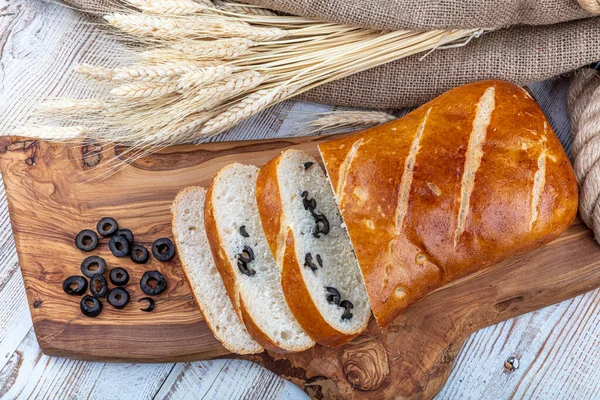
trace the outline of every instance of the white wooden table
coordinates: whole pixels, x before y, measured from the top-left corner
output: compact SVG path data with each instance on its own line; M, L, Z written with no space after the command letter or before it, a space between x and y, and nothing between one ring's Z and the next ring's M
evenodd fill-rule
M245 361L226 360L173 364L121 364L95 363L48 357L41 354L34 335L11 229L3 185L0 190L0 398L83 398L100 399L195 398L218 399L242 398L255 399L301 399L307 397L298 388L259 366ZM578 297L479 331L469 338L457 359L454 371L438 399L462 399L547 398L560 399L600 397L600 347L597 342L600 334L600 292L596 290ZM45 97L70 97L86 95L81 89L72 85L71 72L73 65L98 58L98 47L111 41L91 26L74 25L82 18L68 9L36 0L0 0L0 132L6 132L26 120L32 102ZM314 112L330 111L331 107L297 102L285 102L245 123L224 135L219 140L247 139L290 135L301 127L300 120L307 120ZM566 147L570 148L564 98L569 79L563 78L532 85L532 89ZM515 356L519 361L519 368L511 373L504 372L504 360Z

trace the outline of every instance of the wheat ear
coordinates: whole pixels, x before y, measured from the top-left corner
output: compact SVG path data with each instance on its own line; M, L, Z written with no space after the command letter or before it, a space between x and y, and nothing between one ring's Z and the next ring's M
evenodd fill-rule
M183 75L179 79L179 90L186 90L195 87L200 87L212 84L220 81L232 75L238 68L228 65L218 65L220 66L208 67L190 71Z
M67 141L83 137L89 132L88 128L80 126L67 127L39 126L32 125L30 126L23 126L12 132L16 136L35 138L51 141Z
M98 81L112 81L113 73L111 69L101 67L93 66L85 63L76 66L74 70L78 73L86 77L86 78Z
M255 71L245 71L240 73L233 75L217 85L201 88L196 93L192 101L196 104L195 110L200 111L209 110L223 102L224 100L232 98L255 88L265 81L268 77Z
M43 102L38 107L38 112L43 115L74 115L91 113L91 114L103 112L105 106L104 102L99 100L66 99L58 99L58 100Z
M177 82L139 82L135 81L113 88L110 92L111 95L119 98L128 98L157 97L177 91Z
M199 133L202 135L210 135L222 132L234 126L241 121L267 108L277 102L293 94L299 88L295 87L284 87L278 86L270 89L263 89L250 94L237 103L232 106L224 112L206 122Z
M396 119L396 117L385 112L369 111L337 111L335 112L328 113L311 122L312 126L318 129L325 129L352 126L369 126L382 124Z
M193 62L169 62L150 66L146 65L118 68L114 70L113 81L143 81L166 82L170 81L198 67L198 64Z
M221 59L232 59L249 53L249 48L255 46L254 42L250 40L242 38L234 38L232 39L223 39L198 43L194 42L182 43L177 43L173 44L172 48L193 57Z

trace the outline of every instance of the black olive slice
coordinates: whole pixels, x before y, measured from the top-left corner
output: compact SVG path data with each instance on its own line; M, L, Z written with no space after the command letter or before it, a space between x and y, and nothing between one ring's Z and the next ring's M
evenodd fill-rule
M140 286L143 292L148 295L157 295L163 292L167 288L167 283L163 275L158 271L148 271L143 274L140 282Z
M128 255L130 250L130 244L124 236L119 236L115 235L110 238L109 244L109 248L114 256L119 257L124 257Z
M155 304L154 299L153 299L149 297L145 297L138 300L138 303L142 301L146 301L148 302L148 306L139 310L146 312L150 312L154 310Z
M326 298L327 302L331 304L334 304L340 306L341 296L340 292L336 289L332 287L325 287L326 291L327 291Z
M134 240L134 236L131 230L127 229L119 229L113 234L117 236L121 236L125 237L130 244L133 244Z
M147 249L143 246L138 244L131 247L130 254L131 259L136 263L141 264L143 264L147 262L149 258L149 253Z
M101 298L106 296L108 291L108 285L106 280L103 275L95 274L90 279L90 283L89 285L91 294L96 298Z
M238 259L243 262L245 263L249 263L253 261L254 259L254 254L252 248L248 246L244 246L244 248L242 252L238 255Z
M121 288L112 288L108 294L107 299L108 303L114 307L118 309L123 309L128 303L130 298L129 294L125 289Z
M313 236L317 238L319 238L321 233L322 234L326 235L330 232L330 227L329 223L327 219L324 215L320 213L321 214L313 214L313 216L315 220L315 228L313 232Z
M313 271L311 272L315 272L318 268L314 263L312 254L311 253L307 253L305 256L305 260L304 267L310 268Z
M312 162L308 162L304 163L304 169L307 170L315 163Z
M77 248L83 251L88 252L93 250L97 247L98 243L98 235L93 230L86 229L79 232L76 237L75 242Z
M88 287L87 281L84 277L80 276L70 276L64 281L62 286L65 293L72 295L80 295L84 294Z
M306 191L302 192L301 196L303 199L303 205L305 209L306 210L310 210L312 214L312 212L316 209L316 201L314 198L310 199L308 197L308 193L309 192Z
M175 252L175 248L173 243L170 239L166 238L161 238L154 241L152 245L152 253L155 258L160 261L169 261L173 256Z
M106 263L104 259L98 256L90 256L83 260L80 267L82 274L89 278L96 274L102 275L106 270Z
M80 309L82 313L86 316L94 318L98 316L102 311L102 305L100 301L94 297L87 295L82 298L80 305Z
M246 230L246 226L244 225L242 225L239 229L239 233L244 237L248 238L250 236L247 232Z
M127 284L129 280L129 274L126 269L119 267L118 267L110 269L109 278L110 282L116 286L123 286Z
M348 320L352 318L353 316L352 312L349 310L353 309L353 305L349 300L345 300L341 302L340 302L339 306L345 309L343 314L341 318L343 320Z
M323 262L321 257L318 253L316 257L318 263L320 267L323 267Z
M238 260L237 264L240 271L242 273L248 276L254 276L256 273L257 272L253 269L249 267L247 262L243 262L242 260Z
M118 230L118 226L117 221L113 218L109 217L105 217L100 219L96 227L99 234L105 237L112 236Z

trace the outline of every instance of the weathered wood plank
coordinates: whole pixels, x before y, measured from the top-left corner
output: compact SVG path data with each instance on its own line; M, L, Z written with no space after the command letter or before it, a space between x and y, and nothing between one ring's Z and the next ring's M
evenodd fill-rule
M155 396L159 399L182 399L195 398L218 399L260 399L264 398L279 399L302 399L307 397L305 393L295 386L283 380L276 375L251 362L235 360L214 360L212 361L177 364L161 389Z
M4 368L0 372L0 398L12 399L19 398L52 399L56 398L91 399L116 399L120 398L135 399L147 399L152 397L159 389L173 367L173 364L112 364L87 362L55 357L49 357L42 354L37 343L33 329L27 335Z

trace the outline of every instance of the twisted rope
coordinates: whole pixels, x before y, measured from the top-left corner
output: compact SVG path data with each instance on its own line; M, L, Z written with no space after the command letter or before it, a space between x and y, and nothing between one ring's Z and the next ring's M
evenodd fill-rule
M600 14L600 0L578 0L579 4L583 8L587 11L594 14Z
M594 230L596 242L600 243L600 115L600 75L595 69L585 68L575 73L567 95L567 103L573 139L573 144L571 154L575 174L580 187L580 200L579 209L581 218L588 227Z

